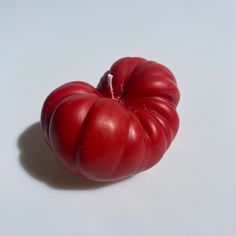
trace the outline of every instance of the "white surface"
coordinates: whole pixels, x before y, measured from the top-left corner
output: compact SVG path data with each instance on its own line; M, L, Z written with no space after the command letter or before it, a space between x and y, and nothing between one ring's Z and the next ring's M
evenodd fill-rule
M103 1L23 1L0 1L0 102L1 106L0 127L1 162L0 173L0 235L52 236L95 235L109 236L114 235L141 236L145 235L177 236L221 235L236 236L236 158L235 154L236 120L236 68L236 29L235 1L213 1L208 0L192 1ZM144 57L156 60L168 66L174 73L178 81L182 96L179 111L181 119L181 127L176 139L162 161L154 168L125 181L114 184L93 186L88 183L79 181L58 165L42 141L37 124L44 99L52 89L68 81L75 80L83 80L96 85L103 72L118 58L127 55Z

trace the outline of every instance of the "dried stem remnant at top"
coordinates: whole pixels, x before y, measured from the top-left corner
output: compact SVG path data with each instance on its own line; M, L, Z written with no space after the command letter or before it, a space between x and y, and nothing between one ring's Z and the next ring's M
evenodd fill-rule
M108 77L108 81L111 93L112 98L114 99L114 96L112 84L113 75L112 74L108 74L107 77Z

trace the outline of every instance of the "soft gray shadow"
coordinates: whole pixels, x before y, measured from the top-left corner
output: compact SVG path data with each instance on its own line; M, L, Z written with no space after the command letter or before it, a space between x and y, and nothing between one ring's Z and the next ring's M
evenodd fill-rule
M68 170L63 167L55 157L48 146L44 140L41 131L40 124L39 122L32 125L25 130L23 132L18 139L18 145L21 152L20 155L20 162L22 166L30 175L36 179L44 182L50 186L54 188L63 189L77 189L84 190L100 188L108 185L112 183L97 183L76 175L72 173Z

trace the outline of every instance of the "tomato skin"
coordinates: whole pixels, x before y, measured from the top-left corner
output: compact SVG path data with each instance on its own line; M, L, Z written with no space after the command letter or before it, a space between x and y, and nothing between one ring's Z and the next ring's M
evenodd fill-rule
M179 119L176 110L180 95L174 76L166 67L156 62L137 57L128 57L120 59L114 63L109 71L105 72L96 88L84 82L78 81L68 83L61 86L52 92L46 99L43 106L41 114L41 126L46 141L61 163L69 169L76 173L94 181L113 181L123 179L138 173L154 166L162 157L174 138L178 130L179 124Z

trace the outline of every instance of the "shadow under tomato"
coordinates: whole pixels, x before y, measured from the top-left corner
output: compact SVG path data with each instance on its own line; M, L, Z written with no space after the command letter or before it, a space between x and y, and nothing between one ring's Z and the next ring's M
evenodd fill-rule
M54 188L63 189L77 189L84 190L100 188L109 185L113 182L105 183L93 182L89 180L74 174L62 166L59 162L55 157L48 146L44 140L41 131L40 124L39 122L32 125L25 130L23 132L18 139L18 145L21 152L19 158L22 166L30 175L36 179L44 182L50 186Z

